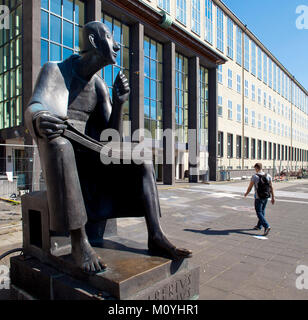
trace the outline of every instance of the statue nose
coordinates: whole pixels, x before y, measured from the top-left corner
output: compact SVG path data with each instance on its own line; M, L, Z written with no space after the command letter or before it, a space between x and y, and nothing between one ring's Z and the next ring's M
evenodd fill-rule
M113 47L114 51L119 51L120 50L120 46L116 41L114 44L114 49Z

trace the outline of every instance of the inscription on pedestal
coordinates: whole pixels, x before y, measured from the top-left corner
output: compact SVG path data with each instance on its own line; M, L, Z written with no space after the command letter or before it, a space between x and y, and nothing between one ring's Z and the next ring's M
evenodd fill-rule
M197 298L199 294L199 268L197 268L187 272L183 272L175 276L165 280L159 283L140 295L137 299L158 300L188 300Z

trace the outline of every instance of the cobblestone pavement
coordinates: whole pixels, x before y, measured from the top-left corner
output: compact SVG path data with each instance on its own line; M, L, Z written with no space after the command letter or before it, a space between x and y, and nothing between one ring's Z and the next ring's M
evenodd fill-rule
M273 206L268 204L266 214L272 229L267 237L257 237L264 232L252 230L257 221L253 206L253 193L245 200L243 196L249 182L214 184L179 184L175 187L158 186L163 217L161 221L163 228L170 240L178 246L189 248L193 250L192 264L200 266L200 299L308 299L308 290L300 290L296 288L296 279L300 276L296 272L297 265L308 265L308 215L307 211L308 199L308 181L302 180L275 183L277 203ZM143 218L118 219L118 234L123 237L138 241L146 246L147 235L146 226ZM21 246L21 232L0 234L0 254L11 248ZM7 258L1 264L9 262ZM308 275L305 283L308 284Z

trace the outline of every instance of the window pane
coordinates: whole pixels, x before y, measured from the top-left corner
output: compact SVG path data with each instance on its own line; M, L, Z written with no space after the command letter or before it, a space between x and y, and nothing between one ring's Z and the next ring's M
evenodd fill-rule
M150 60L147 58L145 58L144 61L144 74L149 77L150 75Z
M149 99L144 99L144 111L145 117L150 117L150 110L149 106L150 102L149 104Z
M49 7L49 3L48 5L49 1L47 0L41 0L41 7L47 9L48 11Z
M0 51L0 73L4 72L3 71L3 49L1 46ZM1 91L1 87L0 89Z
M128 26L124 25L122 25L123 40L123 44L125 47L129 47L129 30Z
M73 24L69 23L65 21L63 21L63 44L66 46L73 48Z
M50 10L55 13L59 15L61 15L61 0L52 0L50 4Z
M48 60L48 42L43 40L41 40L41 65L44 65Z
M41 11L41 37L49 39L48 38L48 13L42 10Z
M61 59L61 47L57 45L53 44L50 44L50 61L60 61Z
M123 50L123 66L125 69L129 69L129 49L125 48Z
M53 15L51 15L50 18L50 24L51 22L50 29L50 38L51 40L56 42L61 43L61 19Z
M113 28L114 28L113 32L114 40L119 43L121 43L121 23L119 21L115 20L114 19L114 23Z
M67 58L73 54L73 51L66 48L63 48L63 60L67 59Z
M75 22L80 25L84 25L85 23L85 7L83 2L82 1L76 0L75 3Z
M16 74L16 95L18 95L22 94L22 68L20 65L17 69Z
M150 56L150 49L149 50L150 45L149 42L149 38L147 37L145 37L144 40L144 55L148 57Z
M63 17L69 20L73 21L73 0L63 0Z
M107 65L104 69L104 78L107 84L107 86L112 86L112 67L110 64L108 67Z

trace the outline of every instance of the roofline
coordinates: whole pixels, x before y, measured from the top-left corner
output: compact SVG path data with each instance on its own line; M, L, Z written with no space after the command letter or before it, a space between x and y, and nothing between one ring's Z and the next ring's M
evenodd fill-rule
M212 0L215 4L223 10L225 14L229 16L242 30L244 32L265 52L267 53L267 54L291 79L295 83L302 89L307 96L308 96L308 90L301 85L295 77L295 76L290 73L283 65L263 44L252 31L250 31L244 23L238 18L234 12L230 9L220 0Z
M143 1L131 0L126 0L124 4L122 0L105 0L105 2L118 7L130 13L131 16L136 17L142 22L145 22L149 25L153 27L159 32L164 35L176 42L184 46L188 45L193 51L205 57L214 64L218 65L226 63L229 60L223 55L214 50L203 41L187 32L188 31L177 24L172 23L172 25L167 29L163 28L160 24L163 16L163 11L159 11L154 9Z

